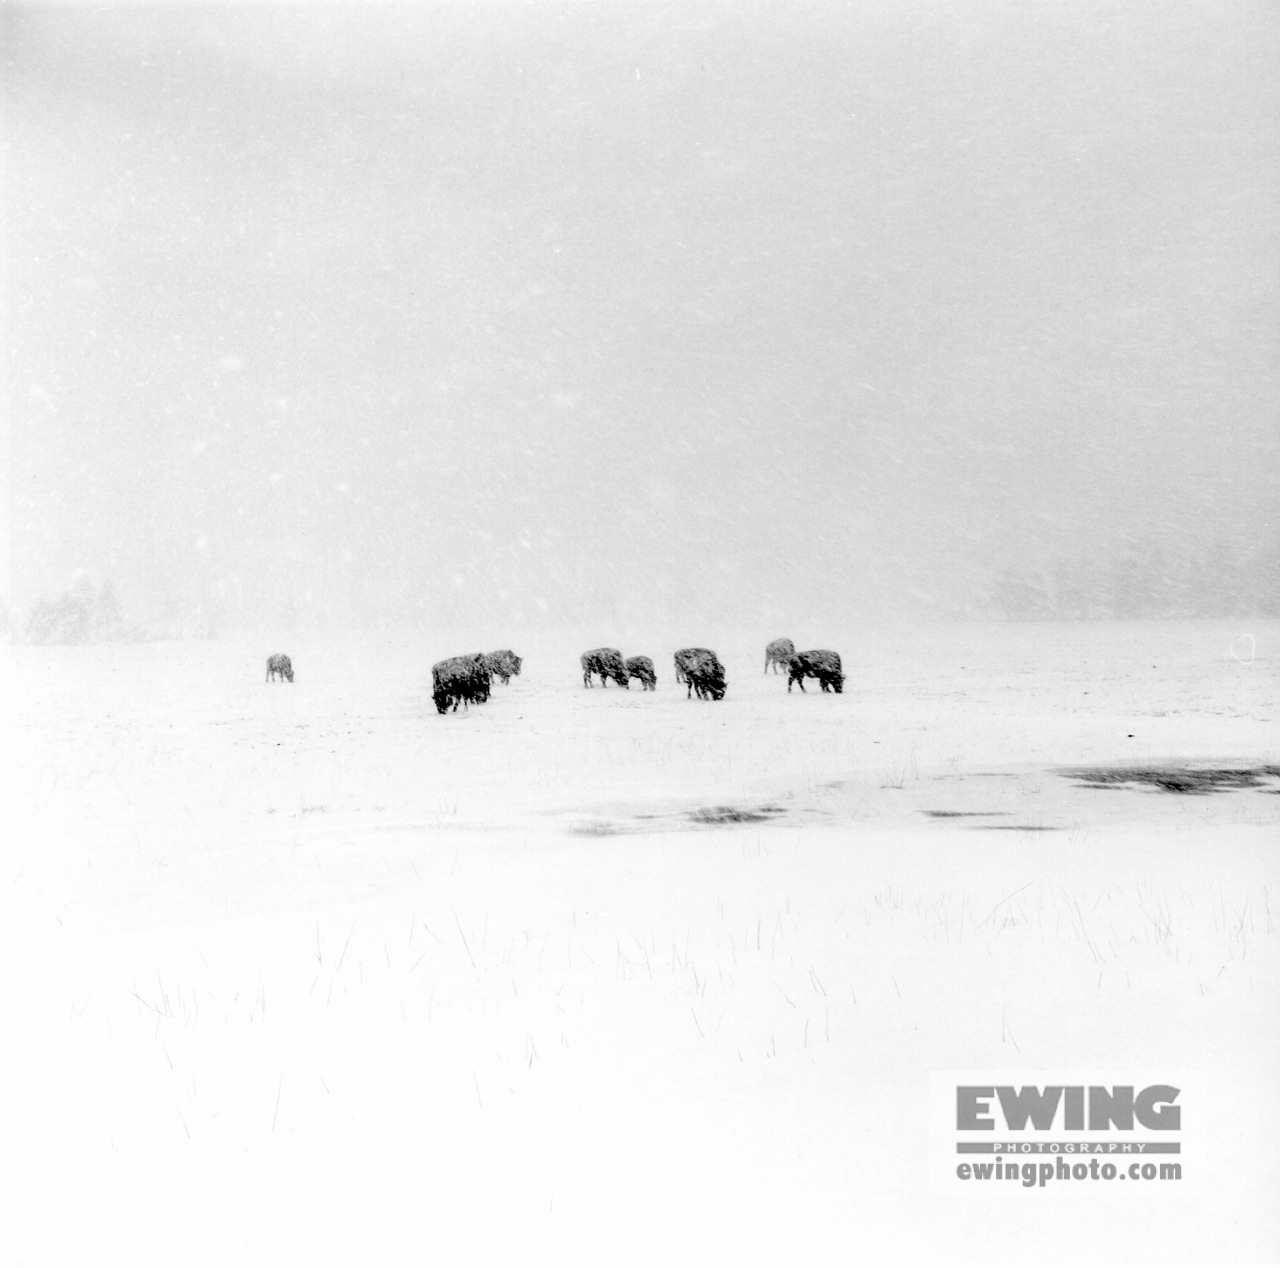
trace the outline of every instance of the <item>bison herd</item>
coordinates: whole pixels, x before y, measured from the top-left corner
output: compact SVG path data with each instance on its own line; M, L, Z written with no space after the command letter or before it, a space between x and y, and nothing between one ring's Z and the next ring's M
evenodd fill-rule
M455 713L459 704L483 703L489 699L492 680L498 677L504 685L521 672L522 659L508 648L493 652L455 657L439 662L432 667L433 699L439 713L444 714L451 705Z
M432 696L439 714L459 707L488 701L494 677L505 685L521 672L522 659L508 648L493 652L458 656L437 662L432 668ZM770 642L766 648L765 672L785 667L788 675L788 693L797 683L804 692L806 678L817 680L823 692L842 693L844 678L840 656L834 651L820 649L797 653L792 640L783 638ZM654 663L647 655L624 658L617 648L597 648L580 656L584 687L591 688L596 676L604 688L611 678L618 686L629 689L631 680L638 680L646 692L657 689ZM687 685L686 698L722 700L726 692L725 669L715 653L707 648L686 648L674 653L675 682ZM267 661L267 679L293 680L293 668L289 656L274 653Z

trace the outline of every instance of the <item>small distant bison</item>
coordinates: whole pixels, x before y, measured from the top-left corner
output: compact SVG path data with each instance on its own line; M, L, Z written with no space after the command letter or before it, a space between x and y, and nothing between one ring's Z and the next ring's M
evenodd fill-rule
M483 655L485 665L492 677L500 678L504 685L508 684L511 677L520 675L523 660L508 648Z
M283 681L293 682L294 676L290 657L283 654L274 654L268 657L266 664L266 681L270 682L277 676Z
M439 713L444 714L452 706L455 713L459 704L483 703L489 699L491 681L489 671L482 653L450 658L437 663L432 667L433 699Z
M768 672L769 666L773 666L775 674L780 671L778 667L787 668L792 657L796 655L794 643L789 638L780 638L769 643L766 648L766 660L764 672Z
M818 679L823 692L832 691L842 693L844 679L840 657L836 652L828 650L811 650L793 656L789 662L788 693L794 683L798 683L804 692L804 679L808 677Z
M649 691L656 690L656 675L653 661L647 656L636 656L625 659L624 667L628 676L628 688L630 679L638 679L643 685L644 689Z
M688 684L687 699L696 691L700 699L721 700L726 692L725 670L714 652L703 648L690 648L675 652L676 679Z
M589 688L593 685L591 679L594 674L600 677L602 687L606 686L610 677L619 685L625 688L629 686L628 673L620 651L612 648L600 648L584 653L580 659L583 675L584 686Z

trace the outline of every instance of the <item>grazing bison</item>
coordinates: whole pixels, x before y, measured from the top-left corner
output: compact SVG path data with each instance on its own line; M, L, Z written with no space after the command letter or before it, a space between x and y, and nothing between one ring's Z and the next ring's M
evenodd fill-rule
M439 713L446 713L451 703L455 713L459 704L482 703L488 700L491 685L490 674L482 654L454 657L437 663L432 667L433 699Z
M584 686L589 687L593 686L591 679L593 675L600 675L602 687L607 685L607 680L612 677L616 683L624 688L629 686L627 671L620 651L612 648L600 648L585 653L581 656L580 661L583 671Z
M763 671L767 671L772 664L776 675L780 666L786 668L795 653L794 643L789 638L780 638L769 643L766 648L766 663Z
M521 671L522 659L507 648L484 655L485 665L491 676L500 678L504 685L508 684L511 677L519 675Z
M679 684L688 682L687 669L689 665L696 663L699 658L706 656L714 657L714 653L704 648L689 648L678 651L674 654L675 681Z
M724 669L714 652L701 648L690 648L675 652L676 680L688 683L687 699L696 691L700 699L722 700L726 690L726 683Z
M636 656L625 659L624 667L628 676L628 687L630 679L637 679L641 681L645 690L656 690L656 674L652 660L645 656Z
M830 690L841 694L844 680L840 657L836 652L828 650L812 650L794 655L789 662L788 693L794 683L798 683L804 692L804 677L817 678L824 693Z
M267 683L277 676L283 681L293 682L294 676L290 657L283 654L274 654L268 657L266 665L267 669L266 678Z

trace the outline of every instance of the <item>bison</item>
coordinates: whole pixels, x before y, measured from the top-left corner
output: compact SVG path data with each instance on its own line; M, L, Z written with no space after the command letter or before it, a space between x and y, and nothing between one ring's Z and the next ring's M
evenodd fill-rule
M489 672L482 653L450 658L437 663L432 667L433 699L439 713L446 713L451 703L456 714L458 704L483 703L489 698L491 681Z
M725 671L715 653L705 648L690 648L675 652L676 680L688 683L687 699L696 691L700 699L722 700L726 690Z
M628 674L620 651L612 648L600 648L584 653L580 659L585 687L593 686L591 679L594 674L601 678L601 685L606 687L609 677L624 688L629 686Z
M766 649L766 663L763 672L768 672L769 666L773 666L775 674L779 671L779 667L787 668L790 660L795 654L795 647L793 641L787 638L781 638L768 643Z
M714 653L704 648L688 648L675 652L674 657L674 674L677 684L688 682L687 672L687 666L696 662L698 658L705 656L714 657Z
M508 684L511 677L520 675L523 660L509 649L503 649L485 655L483 659L491 676L500 678L504 685Z
M290 657L284 654L273 654L267 658L266 667L266 681L269 682L277 676L283 681L293 682L294 676Z
M656 675L653 662L648 656L636 656L625 659L624 667L628 676L628 687L630 679L638 679L643 685L644 690L656 690Z
M828 650L811 650L793 656L789 662L788 693L794 683L798 683L804 692L804 677L817 678L824 693L831 689L838 694L842 692L844 680L840 657L836 652Z

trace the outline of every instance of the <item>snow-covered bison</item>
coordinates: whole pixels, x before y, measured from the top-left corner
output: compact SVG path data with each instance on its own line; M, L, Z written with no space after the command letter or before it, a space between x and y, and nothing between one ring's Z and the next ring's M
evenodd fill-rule
M634 656L626 659L624 666L628 676L628 687L630 679L638 679L643 685L644 690L656 690L656 675L653 661L647 656Z
M775 674L779 671L779 667L786 668L795 653L794 643L789 638L780 638L769 643L766 647L766 663L763 671L767 672L770 666L773 666Z
M677 684L687 683L688 679L686 670L688 665L696 662L698 658L705 656L714 657L714 653L704 648L688 648L675 652L674 657L674 674Z
M433 699L439 713L444 714L451 704L455 713L459 704L482 703L488 700L490 692L490 675L482 653L450 658L437 663L432 667Z
M593 686L591 679L594 674L600 677L602 687L607 685L608 678L612 678L619 686L628 687L629 682L626 668L620 651L613 648L600 648L584 653L580 659L583 675L584 686L589 687Z
M266 667L266 681L270 682L277 676L283 681L293 682L294 676L290 657L284 654L273 654L267 658Z
M485 655L483 659L491 677L499 677L504 685L508 684L511 677L520 675L523 660L509 649L503 649Z
M715 653L705 648L690 648L675 652L676 679L688 684L687 699L696 691L700 699L722 700L726 690L725 671Z
M832 691L842 693L844 679L840 657L836 652L828 650L812 650L794 655L789 662L788 693L794 683L798 683L804 692L804 677L817 678L823 692Z

